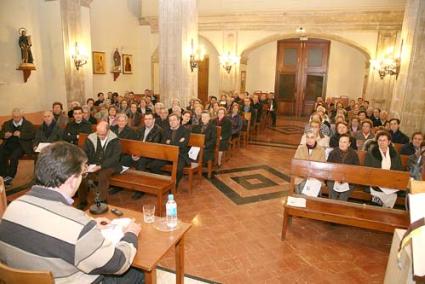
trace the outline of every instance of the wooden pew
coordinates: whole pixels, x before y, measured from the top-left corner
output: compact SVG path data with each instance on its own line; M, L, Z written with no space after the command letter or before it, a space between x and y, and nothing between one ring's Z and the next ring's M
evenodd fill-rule
M285 239L286 232L288 224L292 216L303 217L318 220L370 229L387 232L392 232L396 228L407 228L409 224L409 220L407 212L401 210L385 208L374 206L321 198L309 198L302 196L307 200L306 208L293 207L285 203L284 208L284 214L282 232L282 240ZM291 164L291 191L294 192L295 184L294 185L295 177L312 178L316 178L322 180L328 180L341 181L368 186L378 186L403 190L407 188L409 177L408 172L386 170L374 168L341 164L317 162L312 161L292 159Z
M243 127L241 131L240 137L241 143L240 141L241 146L243 143L245 147L247 147L249 138L250 136L251 120L252 116L251 112L245 112L247 113L243 113L243 122L245 127L246 125L246 128Z
M7 206L7 202L6 191L3 179L0 175L0 219L1 219L3 215L6 210Z
M202 178L202 171L203 159L205 143L205 135L203 134L197 134L191 133L190 136L188 144L189 147L200 147L200 151L197 158L197 162L192 162L190 166L184 167L183 172L184 174L188 175L189 189L189 193L192 194L193 182L193 175L197 172L200 182ZM163 167L163 170L167 171L171 171L172 167L171 165L167 165Z
M174 195L176 192L176 181L177 167L179 152L179 148L176 146L153 143L124 139L120 139L123 154L133 155L141 157L164 160L172 162L171 171L171 176L167 176L129 169L125 173L111 176L110 181L111 185L123 188L152 194L157 196L156 214L162 217L163 195L171 191ZM80 134L78 145L82 148L87 138L88 134Z

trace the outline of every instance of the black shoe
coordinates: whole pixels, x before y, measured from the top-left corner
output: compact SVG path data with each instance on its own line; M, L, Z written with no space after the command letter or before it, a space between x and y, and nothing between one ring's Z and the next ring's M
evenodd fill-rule
M131 198L134 200L140 199L144 194L144 192L140 192L136 191L138 192L134 192Z
M112 188L109 190L109 194L113 195L118 193L122 191L122 189L116 188Z
M88 203L86 202L81 202L77 205L77 209L82 210L84 210L88 205Z

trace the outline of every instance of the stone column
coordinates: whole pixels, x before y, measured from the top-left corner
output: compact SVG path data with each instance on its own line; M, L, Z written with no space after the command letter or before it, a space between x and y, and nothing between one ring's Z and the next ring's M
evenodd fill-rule
M160 75L160 94L161 100L169 108L172 98L179 98L182 107L187 106L191 98L197 97L197 68L192 73L189 65L192 42L195 50L198 44L198 31L197 0L159 0L159 53Z
M368 99L374 107L378 107L384 110L389 110L391 103L392 94L395 80L395 76L386 76L382 79L381 79L377 70L373 70L373 66L370 66L370 71L368 79L368 83L366 91L366 99ZM397 35L398 31L380 31L378 34L378 38L375 58L379 58L383 56L386 52L388 48L394 48L396 45Z
M408 0L406 6L401 36L402 47L401 52L401 66L399 75L395 86L390 110L392 116L400 118L402 131L410 135L415 131L425 131L425 35L425 1L421 0Z
M80 0L60 0L60 5L62 25L63 39L64 49L65 71L66 94L68 107L72 101L78 101L83 104L85 97L84 76L82 68L78 71L77 71L71 59L70 52L74 47L81 30L80 21L81 21Z

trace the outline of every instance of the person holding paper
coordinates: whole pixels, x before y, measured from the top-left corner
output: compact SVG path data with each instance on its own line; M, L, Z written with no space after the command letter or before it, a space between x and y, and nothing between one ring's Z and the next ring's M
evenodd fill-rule
M378 168L389 170L403 170L399 154L396 151L391 144L391 136L389 132L385 131L381 131L376 134L377 145L372 146L369 150L366 156L364 166ZM378 187L375 187L370 189L372 196L373 196L372 201L381 205L392 208L394 205L397 198L397 193L395 192L389 194L385 193Z
M194 126L192 131L193 133L197 133L204 134L205 136L205 142L204 155L203 162L206 163L209 161L214 159L214 151L216 144L216 127L213 121L210 120L210 113L207 111L203 111L201 114L201 123L198 125Z
M295 154L294 159L306 160L322 162L326 162L325 154L325 150L317 143L316 138L316 134L314 130L310 128L305 130L306 144L302 145L299 145L297 149ZM295 180L295 185L296 193L301 194L306 183L306 180L301 179L296 177Z
M342 134L339 138L339 147L331 151L327 160L328 162L355 165L359 165L359 159L356 151L350 147L350 136L347 134ZM340 200L347 201L350 196L351 192L354 188L354 186L349 184L342 181L327 181L327 186L329 190L329 199L336 199Z
M132 222L123 230L124 236L119 239L116 245L105 239L100 230L102 223L109 223L109 219L103 218L91 219L84 212L73 207L73 197L77 191L82 180L87 173L86 168L87 157L83 150L74 145L64 142L55 142L43 149L39 155L35 169L37 183L24 195L13 201L7 208L0 223L0 260L10 267L18 269L50 271L55 279L55 283L143 283L143 272L130 268L137 251L138 239L141 229L140 225Z
M90 166L90 173L92 174L97 173L98 187L97 189L100 195L100 202L107 203L107 191L109 188L109 179L111 175L120 173L122 169L120 162L121 146L119 139L116 134L110 131L108 122L102 121L97 124L96 132L89 135L85 142L83 148L88 158L88 162ZM83 182L79 192L80 203L78 206L79 209L84 209L87 205L87 198L89 187L87 179L83 181Z
M59 126L55 119L53 114L52 111L45 111L43 115L43 122L41 126L37 129L34 140L33 141L33 146L35 150L39 144L40 143L50 143L62 140L63 135L63 131Z

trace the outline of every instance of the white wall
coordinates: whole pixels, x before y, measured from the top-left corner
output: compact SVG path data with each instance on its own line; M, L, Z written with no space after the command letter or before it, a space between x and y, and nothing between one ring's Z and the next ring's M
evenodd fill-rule
M249 54L247 68L247 75L246 90L251 93L257 90L260 90L268 92L274 92L275 78L276 63L277 47L277 42L275 41L264 45L254 50Z
M106 52L106 74L93 74L93 96L102 91L116 91L120 93L127 91L133 91L136 93L142 93L145 88L151 88L151 38L150 27L140 25L138 20L140 11L139 0L118 1L114 0L94 0L90 6L91 28L91 43L93 51L97 51ZM111 73L113 64L113 53L117 47L119 52L133 55L133 74L120 74L116 81L113 81L113 74Z
M356 98L362 95L363 84L365 72L365 65L367 60L364 54L354 48L342 43L335 41L331 41L329 64L328 71L327 92L327 96L347 96L351 98ZM277 50L277 42L275 41L259 47L250 52L248 56L247 75L247 91L251 93L257 90L268 91L273 91L275 83L276 58Z
M366 73L366 66L367 60L364 54L349 46L336 41L331 41L328 75L328 80L326 93L328 97L333 97L346 96L353 99L362 96L364 77Z
M63 42L61 28L59 1L29 0L1 0L0 5L0 100L0 115L9 115L13 107L19 106L26 112L35 112L51 108L52 101L59 101L66 104ZM25 27L31 36L33 46L31 48L37 70L33 71L27 82L24 84L22 71L16 70L21 60L20 49L18 45L18 31L19 27Z
M208 41L201 37L199 39L199 44L203 46L209 58L209 62L208 95L211 96L219 96L220 68L219 59L219 55L217 51L213 45Z

